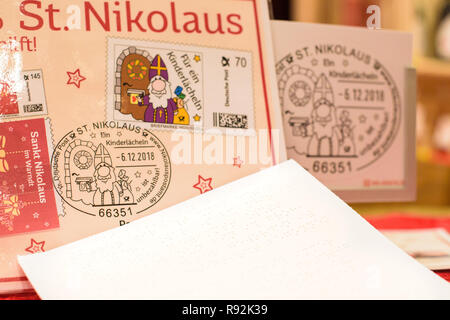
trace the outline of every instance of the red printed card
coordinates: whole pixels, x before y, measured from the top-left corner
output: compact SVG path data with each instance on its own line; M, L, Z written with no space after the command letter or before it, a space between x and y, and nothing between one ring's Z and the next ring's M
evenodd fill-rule
M55 198L52 182L46 127L44 118L30 120L0 123L0 236L6 236L21 233L51 229L59 227L59 223Z

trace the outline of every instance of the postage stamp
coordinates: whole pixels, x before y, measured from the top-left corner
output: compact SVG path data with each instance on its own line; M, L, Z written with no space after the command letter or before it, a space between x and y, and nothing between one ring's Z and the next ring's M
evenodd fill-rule
M0 82L1 91L0 102L0 117L15 117L38 116L47 115L47 108L43 76L42 70L30 70L28 71L22 71L21 76L22 78L21 85L15 88L11 88L10 84L6 82ZM20 87L20 91L16 92L14 91Z
M164 195L169 186L171 177L171 165L168 152L165 147L157 137L148 130L130 123L122 123L114 121L104 121L84 125L70 131L61 139L55 147L52 158L52 170L53 182L57 192L67 204L83 213L105 219L113 218L131 218L156 204Z
M144 128L163 129L187 129L201 131L215 128L235 132L239 134L250 135L254 126L253 82L252 69L252 57L250 52L228 50L149 41L141 41L112 38L108 38L107 85L107 120L136 122Z
M282 108L288 152L311 172L319 174L346 174L364 169L376 161L389 149L397 134L401 121L401 96L396 84L389 72L379 61L365 52L340 45L317 45L300 48L283 57L276 65L278 80L280 101Z
M48 139L51 135L48 124L44 118L29 120L25 120L0 123L0 236L10 235L59 228L58 208L53 190Z

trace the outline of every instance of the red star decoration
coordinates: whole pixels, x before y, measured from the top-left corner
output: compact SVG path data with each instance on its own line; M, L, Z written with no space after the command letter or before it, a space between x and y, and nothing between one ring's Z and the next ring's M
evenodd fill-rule
M199 190L201 194L213 190L212 185L211 187L212 179L212 178L205 179L201 176L199 174L198 179L198 183L193 186L195 188Z
M37 242L33 239L31 239L31 245L24 250L28 252L35 254L33 253L45 252L44 248L43 248L45 244L45 241L39 242Z
M67 84L73 84L78 88L80 88L80 83L85 80L87 79L81 75L79 69L78 69L74 72L67 72L67 74L69 77Z
M237 157L233 158L234 160L233 167L236 167L241 168L241 167L243 163L243 161L239 158L241 157Z

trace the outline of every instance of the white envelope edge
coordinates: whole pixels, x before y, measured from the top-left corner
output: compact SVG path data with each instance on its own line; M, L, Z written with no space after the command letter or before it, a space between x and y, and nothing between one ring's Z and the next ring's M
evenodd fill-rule
M279 286L273 289L278 293L264 292L243 286L236 291L230 290L225 286L225 292L211 291L207 293L190 289L172 294L168 292L151 292L151 289L143 291L142 284L131 282L120 283L114 292L103 292L97 297L101 299L245 299L450 299L450 284L423 266L392 243L318 181L292 160L289 161L236 181L195 198L143 218L125 226L110 230L43 253L18 257L19 263L40 296L44 299L78 299L82 298L95 299L91 291L80 294L76 287L81 275L86 276L90 273L80 273L76 265L70 267L69 271L58 268L66 265L66 260L58 262L49 273L57 278L65 279L65 283L55 283L53 278L43 281L40 271L36 267L48 257L69 251L84 255L78 248L88 244L95 244L100 253L111 249L105 243L105 238L115 239L119 235L136 236L127 229L136 229L145 225L150 228L152 223L158 223L170 215L174 216L173 210L177 212L177 218L183 218L182 224L187 221L181 212L184 207L196 202L203 202L203 205L220 193L227 192L240 186L244 180L261 175L268 174L282 167L297 170L294 175L300 174L315 181L311 188L327 192L330 200L322 204L338 211L345 209L348 218L347 225L343 224L343 230L354 224L360 227L357 231L369 238L369 247L364 249L376 249L375 255L385 260L375 260L377 265L360 266L368 270L368 279L363 279L366 274L355 269L353 282L337 290L334 284L317 283L317 289L310 282L307 293L304 288ZM367 289L357 281L368 281L365 285L375 279L372 271L389 280L384 287L376 285ZM274 279L265 279L277 286L276 280L283 281L286 274L274 275ZM171 281L185 281L188 288L192 279L181 278L177 273ZM334 270L329 270L329 274L318 277L319 281L332 275ZM362 239L360 243L353 243L356 248L361 247L367 239ZM64 291L68 286L74 286L75 293ZM75 276L71 279L56 274L61 273ZM339 282L343 279L332 277L327 280ZM374 248L370 246L373 239L377 243ZM109 273L109 277L124 276ZM61 288L62 292L55 293L55 288ZM128 246L128 251L139 249ZM161 283L157 283L156 288L162 289ZM141 275L143 276L148 270L144 268ZM150 254L148 250L141 258ZM121 263L121 259L110 261ZM102 289L94 286L93 291ZM353 285L358 291L351 291ZM91 263L94 270L97 264ZM286 289L291 289L298 292L290 292ZM322 266L317 265L317 271ZM349 215L350 210L355 214ZM397 260L391 262L389 258ZM153 267L147 264L146 268ZM132 278L134 275L125 275ZM296 279L291 276L289 280ZM117 266L112 266L117 271ZM393 285L390 281L397 282ZM48 287L49 282L54 282ZM206 283L206 288L210 289Z

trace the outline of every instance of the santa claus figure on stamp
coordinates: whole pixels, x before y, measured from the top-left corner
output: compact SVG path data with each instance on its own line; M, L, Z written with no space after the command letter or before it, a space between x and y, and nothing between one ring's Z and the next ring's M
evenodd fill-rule
M92 202L94 206L114 205L127 204L131 204L135 201L132 193L130 184L124 170L120 170L118 178L116 175L115 169L112 164L112 158L105 147L100 143L95 155L95 169L93 177L95 182L96 190L92 190L93 194Z
M176 118L180 110L184 110L184 103L183 99L172 98L172 94L171 85L169 81L169 76L167 68L161 57L158 54L153 60L150 68L149 75L150 82L148 88L149 94L139 98L139 106L146 106L146 109L144 117L144 122L149 122L165 124L172 124L177 123Z

